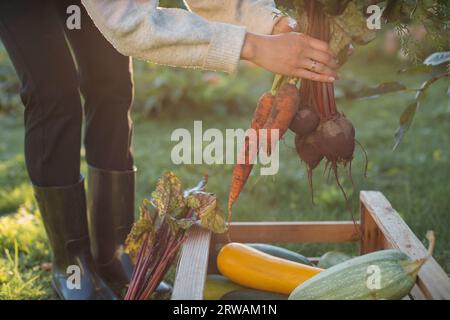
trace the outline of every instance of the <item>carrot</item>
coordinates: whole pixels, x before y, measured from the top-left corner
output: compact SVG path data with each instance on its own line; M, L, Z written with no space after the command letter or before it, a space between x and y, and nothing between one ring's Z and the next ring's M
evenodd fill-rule
M236 164L234 168L230 187L228 203L228 225L231 221L231 211L233 205L238 198L250 174L253 167L252 162L254 155L250 155L250 142L246 138L242 151L245 158L245 163L241 164ZM273 107L275 99L271 92L267 92L261 96L251 122L251 129L255 129L258 141L257 151L259 148L259 131L264 125L269 117Z
M274 103L274 95L270 92L266 92L261 96L259 100L258 105L254 112L251 124L251 128L257 130L263 127L268 119Z
M275 129L279 130L279 140L286 132L299 107L299 93L295 83L297 79L291 79L288 81L283 81L284 79L277 76L274 83L271 93L267 93L261 98L252 122L252 128L256 130L257 135L259 138L259 129L267 129L268 152L270 153L275 143L271 141L271 130ZM228 225L231 221L232 211L232 206L237 200L250 174L253 167L252 160L255 155L248 155L250 147L250 143L246 140L244 144L243 152L245 152L245 164L236 164L233 173L228 202ZM260 146L260 141L258 137L257 150L258 153Z
M299 108L300 98L299 92L295 84L296 79L291 79L291 80L283 82L280 86L275 97L275 103L270 117L264 126L264 129L267 129L267 152L270 154L276 144L284 135L288 129ZM271 136L272 130L279 130L278 141L272 141Z

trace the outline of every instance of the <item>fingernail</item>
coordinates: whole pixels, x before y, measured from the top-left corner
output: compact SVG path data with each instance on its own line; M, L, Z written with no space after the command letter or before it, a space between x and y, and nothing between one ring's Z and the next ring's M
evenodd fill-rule
M330 77L328 78L330 82L334 82L336 79L334 77Z

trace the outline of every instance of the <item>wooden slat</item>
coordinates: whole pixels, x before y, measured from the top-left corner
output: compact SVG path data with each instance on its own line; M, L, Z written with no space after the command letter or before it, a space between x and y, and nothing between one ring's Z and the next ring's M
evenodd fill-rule
M187 239L182 248L173 289L172 300L202 300L204 284L206 279L209 255L209 251L211 235L210 231L195 226L187 231Z
M360 250L361 255L376 251L382 249L380 242L381 232L378 226L373 218L371 214L363 203L361 201L361 206L360 210L361 214L361 228L362 238Z
M411 291L408 297L408 298L405 297L404 299L408 299L410 300L411 298L415 300L426 300L427 298L423 293L417 284L416 284ZM379 232L379 250L393 248L392 244L390 242L378 228ZM372 216L371 219L373 220Z
M217 253L217 244L214 239L216 238L212 237L211 238L209 250L209 254L208 271L207 269L208 274L215 274L219 273L218 269L217 268L217 263L216 263L218 251Z
M356 230L359 226L350 221L334 221L332 222L239 222L231 224L230 233L230 237L232 241L241 242L253 242L272 243L276 242L285 243L296 243L300 242L319 243L329 243L356 242L359 238ZM226 235L214 235L214 240L218 243L226 243L228 240Z
M384 197L382 193L373 191L362 191L360 197L361 201L383 234L386 239L382 243L387 247L400 249L414 259L422 258L427 254L427 250L399 215L392 207L388 200ZM445 272L439 265L434 258L430 258L424 265L418 275L417 286L420 290L413 290L411 293L414 299L441 299L450 300L450 282L449 278Z

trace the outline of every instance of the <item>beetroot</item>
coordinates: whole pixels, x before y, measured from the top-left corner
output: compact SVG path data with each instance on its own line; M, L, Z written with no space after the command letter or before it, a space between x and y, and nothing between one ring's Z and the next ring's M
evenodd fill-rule
M338 113L336 116L328 120L322 121L317 130L317 137L315 140L316 146L327 159L329 161L333 163L346 163L352 161L355 147L354 135L355 133L354 128L350 121L342 115Z
M341 115L337 118L337 121L342 128L346 131L354 138L355 138L355 129L353 125L349 119L343 114L339 114Z
M313 196L312 179L312 171L326 158L325 171L329 170L328 175L332 173L347 202L347 195L339 180L338 170L340 166L347 168L352 184L351 165L355 148L355 130L350 120L337 110L333 84L317 82L308 80L302 80L300 88L300 100L305 107L300 108L290 127L296 133L295 144L298 155L307 166L309 185ZM330 23L329 18L324 12L319 1L306 0L308 19L308 35L329 42L330 38Z
M320 122L320 118L314 108L310 107L305 107L300 107L291 123L289 128L298 135L303 136L313 132L318 126Z
M317 167L324 157L320 150L316 147L317 143L316 142L316 134L311 134L307 136L302 136L297 134L295 138L295 143L297 152L299 156L306 164L309 170L313 170Z
M313 171L320 163L324 157L324 156L317 147L317 131L316 131L306 136L302 136L297 134L295 138L295 144L298 156L307 164L308 181L311 192L311 200L314 204L313 182L312 177Z

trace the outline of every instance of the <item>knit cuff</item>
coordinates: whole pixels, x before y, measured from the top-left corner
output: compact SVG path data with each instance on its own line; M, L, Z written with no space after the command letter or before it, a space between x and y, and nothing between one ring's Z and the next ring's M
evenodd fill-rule
M209 45L208 52L203 67L205 69L217 71L224 71L232 74L236 72L240 59L241 52L246 36L246 28L244 27L221 23L213 23L213 35Z

